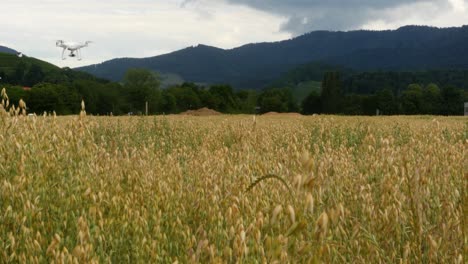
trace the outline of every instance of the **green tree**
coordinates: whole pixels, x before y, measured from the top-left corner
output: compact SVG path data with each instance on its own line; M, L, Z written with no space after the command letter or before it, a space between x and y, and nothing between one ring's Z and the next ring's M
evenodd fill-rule
M160 98L160 92L159 88L160 82L156 73L150 71L145 69L129 69L125 75L123 83L128 97L128 101L131 107L132 111L144 113L145 111L145 103L148 102L149 108L150 113L156 113L159 108Z
M236 99L237 99L235 95L231 86L227 85L215 85L210 87L209 92L211 94L216 105L214 107L215 110L225 113L235 113L238 108L238 103Z
M7 77L6 73L2 70L0 70L0 83L6 83L7 81Z
M462 115L463 113L464 100L464 95L462 90L457 88L453 86L447 86L442 89L441 94L443 107L441 109L441 113L445 115Z
M124 114L122 107L124 103L123 97L121 96L122 88L120 84L114 83L107 84L102 84L98 86L99 88L97 91L97 113L101 115L108 115L112 113L114 115Z
M43 83L33 87L29 93L26 101L29 108L29 112L33 112L37 114L41 114L45 111L50 112L58 110L63 103L61 100L60 96L54 84ZM61 114L60 111L56 113Z
M312 114L316 114L321 113L321 108L322 106L321 99L320 95L316 92L312 92L303 100L301 105L302 109L302 113L307 115Z
M237 91L235 95L236 95L238 103L238 111L241 113L250 114L254 114L256 110L255 109L257 105L258 93L254 90L239 90L241 91Z
M182 112L188 110L198 109L202 107L201 101L198 95L197 87L192 85L184 84L180 86L174 86L167 89L167 92L171 94L174 97L176 105L176 112Z
M12 74L11 75L8 79L11 84L23 85L24 76L26 72L27 68L26 64L23 62L19 62L15 67Z
M57 84L61 83L62 84L69 84L71 83L73 78L68 77L68 76L61 71L59 70L53 70L55 71L50 71L46 73L42 81L44 82Z
M177 108L176 99L173 94L169 91L167 90L163 90L162 94L161 103L159 111L166 114L175 113L177 112Z
M364 115L375 115L377 107L378 107L377 98L375 95L366 95L368 96L363 96L362 101L362 110Z
M77 92L81 97L80 99L84 100L84 101L86 105L86 111L89 113L94 114L98 113L99 105L98 106L99 100L99 94L98 92L100 88L100 84L97 83L92 81L86 80L77 80L72 83L72 88L76 90Z
M215 109L218 107L219 103L218 98L215 97L209 90L210 89L198 89L198 95L202 105L211 109Z
M331 114L339 113L341 110L340 108L343 94L342 93L342 85L339 72L327 72L324 77L322 84L322 95L321 93L322 110L324 113Z
M384 115L394 115L399 113L399 109L398 102L391 89L387 88L382 90L381 90L376 93L377 109Z
M364 98L362 95L350 94L351 95L347 95L342 98L342 111L347 115L362 115L364 112L362 105L363 99Z
M430 114L434 115L440 113L440 109L442 105L442 100L440 88L435 84L431 83L424 88L422 93L421 112L423 114Z
M408 87L402 94L401 101L403 110L405 114L415 115L416 114L420 114L422 109L421 109L423 98L423 94L421 86L418 84L412 84L408 86Z
M32 87L33 86L38 83L43 81L45 75L41 67L35 64L32 64L27 71L24 76L23 83L24 85Z
M264 113L273 111L276 112L293 112L298 111L297 105L293 98L291 91L289 89L271 88L272 89L267 89L262 92L259 96L258 101L258 105L261 109L260 112Z

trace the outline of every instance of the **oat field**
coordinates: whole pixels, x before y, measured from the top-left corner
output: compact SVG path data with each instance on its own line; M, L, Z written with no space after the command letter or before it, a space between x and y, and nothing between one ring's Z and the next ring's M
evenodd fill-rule
M460 117L359 117L278 115L274 116L229 116L199 117L177 116L137 117L93 117L84 115L63 117L47 116L21 116L23 106L14 110L3 101L0 117L0 263L369 263L467 263L467 169L468 119Z

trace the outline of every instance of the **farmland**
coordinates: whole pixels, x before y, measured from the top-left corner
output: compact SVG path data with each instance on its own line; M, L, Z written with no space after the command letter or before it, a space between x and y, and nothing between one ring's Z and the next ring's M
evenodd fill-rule
M149 117L92 117L83 113L79 116L10 116L1 109L0 123L0 262L46 263L57 262L206 263L241 262L290 263L380 263L466 263L467 227L467 177L466 149L468 133L467 119L462 117L403 116L389 117L361 117L274 115L269 116L227 115L198 117L178 115Z

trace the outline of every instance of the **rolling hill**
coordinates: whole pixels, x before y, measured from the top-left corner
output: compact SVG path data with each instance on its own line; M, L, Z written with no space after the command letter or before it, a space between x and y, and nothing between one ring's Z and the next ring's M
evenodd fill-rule
M291 39L277 42L248 44L237 48L226 50L204 45L190 47L164 55L140 59L132 58L120 58L104 62L100 64L77 68L78 70L90 73L96 76L116 81L121 80L128 68L144 68L168 74L176 74L186 81L202 83L225 83L230 84L237 88L263 88L296 66L316 61L351 68L359 71L386 70L468 69L468 26L448 28L438 28L422 26L406 26L396 30L374 31L367 31L363 30L344 32L316 31Z

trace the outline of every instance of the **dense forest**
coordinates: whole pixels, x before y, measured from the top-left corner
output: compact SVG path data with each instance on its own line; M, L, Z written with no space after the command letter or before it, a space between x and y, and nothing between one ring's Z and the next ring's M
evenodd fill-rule
M121 83L106 81L81 72L42 65L33 61L23 60L10 67L0 67L0 87L6 87L11 103L17 104L21 98L27 102L28 112L37 114L54 111L58 114L75 114L79 112L81 99L85 101L87 113L98 115L144 114L145 110L145 103L148 102L149 114L162 114L179 113L187 110L207 107L228 114L245 113L249 114L271 112L301 112L305 114L321 114L374 115L378 112L385 115L406 114L426 114L459 115L463 114L463 102L468 100L466 71L406 72L373 72L355 73L335 71L327 67L322 72L305 74L296 72L291 78L281 79L286 83L261 90L235 89L228 85L219 85L201 86L190 82L161 89L158 74L145 69L129 69ZM299 101L295 95L299 83L321 77L322 81L309 90L303 89L305 96Z
M408 82L405 88L400 90L394 86L388 85L393 81L390 79L385 79L368 89L372 93L363 93L364 90L357 90L361 93L348 92L351 86L347 86L342 80L339 72L329 72L324 75L322 85L322 89L320 93L314 92L302 101L302 112L306 114L315 113L343 114L352 115L369 115L378 114L387 115L406 114L411 115L418 114L441 115L459 115L463 114L463 105L464 101L468 100L468 91L456 87L452 85L443 84L442 87L436 83L430 82L430 79L423 79L419 82ZM396 73L391 72L387 73L362 73L348 78L346 82L351 83L358 82L369 83L372 79L366 79L365 76L391 76ZM401 85L401 80L394 82ZM419 73L414 73L415 76L419 76Z

